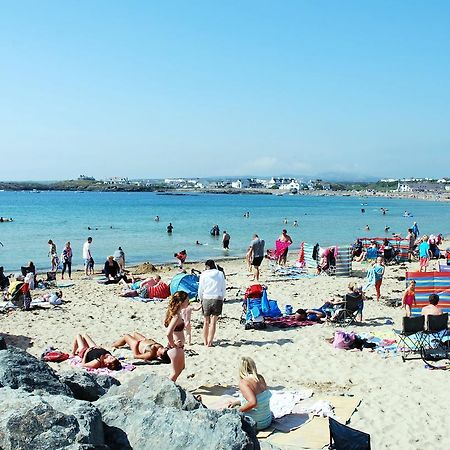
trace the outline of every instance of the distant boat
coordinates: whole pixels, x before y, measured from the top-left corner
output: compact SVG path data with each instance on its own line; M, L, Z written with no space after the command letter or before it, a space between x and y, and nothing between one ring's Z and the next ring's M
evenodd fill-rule
M41 193L41 191L36 189L34 189L30 192L33 193Z

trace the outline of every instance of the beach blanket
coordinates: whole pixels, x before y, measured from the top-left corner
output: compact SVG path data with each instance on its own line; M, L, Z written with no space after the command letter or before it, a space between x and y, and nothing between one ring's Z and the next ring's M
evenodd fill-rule
M321 449L329 443L329 436L328 417L322 417L314 416L294 430L289 432L276 432L266 439L268 442L285 450L292 450L300 448L317 449ZM352 415L361 402L360 398L345 396L321 396L317 399L314 397L306 402L322 406L329 405L333 408L333 413L338 421L345 424L348 423ZM304 420L305 415L295 411L301 411L304 406L301 401L298 407L294 408L294 413L283 418L285 421L290 420L294 425Z
M298 320L293 316L283 316L285 317L271 318L265 318L265 323L268 325L279 328L290 328L310 326L316 324L321 323L313 321L306 320L304 321Z
M74 367L82 368L88 372L97 374L98 375L107 375L115 377L121 374L132 371L136 368L133 364L126 363L121 360L122 369L118 371L110 370L106 368L101 368L95 369L83 367L81 358L78 355L68 359L70 365Z

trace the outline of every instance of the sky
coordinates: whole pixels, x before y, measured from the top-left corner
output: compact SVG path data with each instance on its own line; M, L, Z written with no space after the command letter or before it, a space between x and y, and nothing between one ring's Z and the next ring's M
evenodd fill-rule
M344 177L440 177L450 175L450 2L444 1L257 0L197 1L46 1L2 1L0 11L0 180L49 180L77 178L81 173L99 178L114 176L137 178L298 175L333 174Z

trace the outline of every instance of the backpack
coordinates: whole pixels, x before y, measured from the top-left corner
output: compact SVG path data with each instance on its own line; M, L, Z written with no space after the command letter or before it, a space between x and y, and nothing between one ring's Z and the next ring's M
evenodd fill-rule
M252 298L261 298L264 290L262 285L258 284L254 284L254 285L249 286L245 292L244 297L245 299Z
M332 344L334 348L347 350L352 348L353 345L356 337L355 333L351 332L352 333L347 333L343 331L336 331L335 334L334 339Z
M50 350L46 352L42 355L42 359L47 362L61 362L66 360L69 358L69 354L56 350Z

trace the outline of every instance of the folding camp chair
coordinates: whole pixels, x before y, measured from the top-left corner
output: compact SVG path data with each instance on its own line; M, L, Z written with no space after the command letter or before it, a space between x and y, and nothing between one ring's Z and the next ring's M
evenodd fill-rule
M328 447L329 449L340 450L371 450L370 439L370 435L366 433L351 428L338 422L330 417L329 419L330 443Z
M440 342L444 336L449 336L448 323L448 313L444 313L440 315L428 315L426 320L427 325L424 333L423 346L433 347L435 342Z
M422 356L414 357L410 357L408 353L417 353L420 355L423 348L424 332L425 318L422 314L421 316L409 317L403 317L402 330L394 330L394 331L398 338L398 347L401 351L402 359L404 362L408 359L418 359Z
M335 315L331 322L342 326L348 326L354 324L357 316L361 309L363 300L361 298L357 298L351 295L346 294L344 304L342 309L337 310Z

